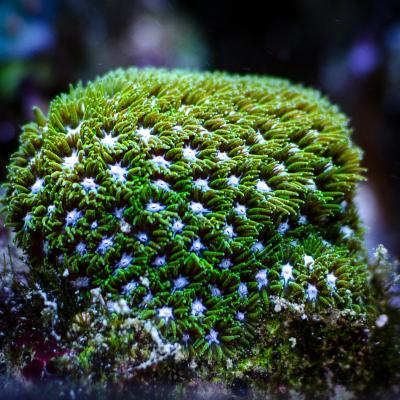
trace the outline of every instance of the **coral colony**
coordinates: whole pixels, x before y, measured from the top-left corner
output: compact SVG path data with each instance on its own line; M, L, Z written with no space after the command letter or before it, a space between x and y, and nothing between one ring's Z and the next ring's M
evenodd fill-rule
M23 126L19 149L13 156L8 171L7 197L9 224L15 229L17 242L26 252L38 283L45 290L51 290L54 296L66 286L81 282L78 289L85 294L97 288L104 294L120 300L143 321L151 321L169 341L180 344L198 359L206 358L216 360L236 356L242 350L251 349L257 337L257 328L269 321L285 321L278 311L288 304L301 309L304 315L338 313L360 316L364 313L368 289L359 222L353 201L355 185L361 178L360 152L351 142L347 119L317 92L274 78L133 68L113 72L84 86L79 85L52 101L47 117L36 109L36 121Z

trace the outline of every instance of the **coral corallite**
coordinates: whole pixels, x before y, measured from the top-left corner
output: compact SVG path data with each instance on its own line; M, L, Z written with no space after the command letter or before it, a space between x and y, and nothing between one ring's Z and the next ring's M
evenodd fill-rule
M52 101L47 117L36 108L36 121L23 126L19 149L13 156L8 170L7 201L9 224L15 229L17 241L25 251L39 284L45 289L55 292L63 286L74 285L85 293L97 287L115 297L123 296L140 317L153 320L167 338L180 343L198 356L231 354L237 349L250 348L256 337L260 322L272 318L270 305L285 301L301 306L306 312L328 314L334 311L359 315L366 311L367 272L361 240L362 234L353 200L356 181L361 180L360 151L352 144L347 119L316 91L293 85L284 80L266 77L132 68L112 72L84 86L79 85ZM59 279L48 281L49 272Z

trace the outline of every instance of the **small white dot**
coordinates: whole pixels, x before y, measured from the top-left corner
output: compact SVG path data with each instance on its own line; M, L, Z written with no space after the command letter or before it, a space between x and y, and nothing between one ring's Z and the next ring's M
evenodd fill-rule
M125 207L120 207L122 208L115 208L114 211L114 215L117 219L121 219L123 218L124 210L125 212Z
M210 190L211 190L208 183L209 182L208 180L199 178L194 181L193 182L194 186L198 189L204 192Z
M276 175L286 175L286 169L284 164L283 163L279 163L275 165L273 169L273 173Z
M199 316L203 315L203 314L206 309L206 308L203 304L199 299L197 299L192 302L191 313L191 315L195 316Z
M94 179L92 178L84 178L81 184L84 190L88 192L92 190L97 192L98 184L96 184Z
M248 294L248 289L246 284L244 283L240 283L238 287L238 292L240 297L242 297L242 298L247 296Z
M223 231L224 235L225 235L232 239L233 238L237 236L238 235L234 232L234 228L233 225L225 225L225 228L224 226Z
M205 246L201 243L200 239L195 239L197 240L194 240L190 249L190 251L192 251L196 253L200 253L201 251L201 250L205 249Z
M31 227L31 224L33 216L29 213L27 213L24 218L23 221L24 219L24 230L26 230Z
M97 221L94 221L91 225L91 229L93 230L97 229L98 225Z
M327 172L333 169L334 166L333 166L332 162L328 161L330 162L327 162L324 166L324 172Z
M149 239L147 234L143 232L141 232L137 234L137 239L140 241L138 242L144 243L148 242Z
M230 259L226 258L224 260L223 258L219 264L219 267L223 269L228 269L233 266L233 262Z
M165 265L166 263L166 257L164 256L159 256L154 260L153 265L157 267L161 267Z
M301 215L298 220L298 224L301 225L303 225L307 223L307 217L305 215Z
M43 190L44 186L44 179L37 178L35 182L31 187L31 191L33 194L37 194L38 193L42 190Z
M307 291L307 299L310 301L315 301L317 297L318 291L316 287L317 286L311 285L313 284L308 284Z
M209 213L210 211L201 204L202 203L192 201L190 204L190 208L194 214L197 214L202 215L205 213Z
M291 144L290 147L287 152L289 154L287 155L292 155L300 151L300 148L295 144Z
M125 253L124 253L121 258L120 261L116 264L117 268L125 269L126 268L131 264L134 259L134 257L129 254Z
M307 184L304 185L304 187L310 190L315 191L317 190L317 187L315 183L312 179L309 179Z
M143 303L146 304L150 303L153 298L153 296L151 292L150 292L144 296L143 299Z
M256 185L256 189L261 192L263 193L267 193L271 191L272 190L268 185L265 180L259 180Z
M138 283L133 281L132 281L127 284L123 286L122 294L129 295L138 287Z
M76 246L76 252L80 255L82 256L86 254L87 252L86 246L85 243L81 242Z
M56 207L53 203L52 205L49 205L47 209L47 214L50 215L54 213L56 209Z
M208 335L206 335L205 339L206 339L208 344L210 345L214 343L217 344L221 343L220 342L218 338L218 332L213 329L211 329Z
M72 156L66 157L64 157L64 161L62 165L65 168L69 169L73 169L74 167L79 161L78 153L74 150L71 155Z
M141 283L144 287L149 288L150 282L148 278L149 277L140 277L139 279Z
M294 280L293 271L293 267L288 263L284 265L283 264L281 272L281 276L284 280L284 281L285 287L290 279Z
M247 211L247 207L244 205L240 205L242 204L237 203L234 209L238 215L243 217L245 218L247 217L246 213Z
M186 277L180 276L178 278L173 281L174 286L173 288L174 290L178 290L182 289L188 285L189 283L188 279Z
M262 242L258 241L252 246L252 251L256 253L257 252L262 252L265 248L265 247Z
M76 135L80 135L81 125L82 127L82 122L80 122L78 126L76 128L72 128L68 126L66 128L66 136L70 137ZM49 128L47 127L46 127L47 129Z
M246 145L241 147L240 147L238 151L238 153L243 155L248 156L250 153L250 146Z
M43 251L45 255L48 255L49 253L49 241L47 240L46 239L43 243Z
M143 142L147 144L149 141L151 137L152 129L141 127L139 127L136 131L136 133Z
M172 222L171 229L175 235L177 232L181 232L185 225L181 220L177 219L173 221Z
M128 222L123 219L122 219L120 223L120 228L121 232L126 233L130 233L132 229L132 227Z
M114 165L109 165L110 172L113 178L117 181L124 183L126 180L126 176L128 172L127 168L121 167L121 163L118 163Z
M171 307L164 306L158 309L158 316L165 321L168 322L169 320L174 318L173 315L173 311Z
M167 160L162 156L153 156L151 160L151 162L157 166L158 167L163 168L167 168L170 166L171 162Z
M231 159L226 152L224 152L218 151L216 155L217 158L221 161L229 161Z
M376 319L375 324L378 328L381 328L387 324L389 320L389 318L386 314L382 314Z
M240 311L238 311L236 315L237 320L240 321L244 321L245 319L245 313L244 313Z
M266 142L266 141L263 136L260 132L261 131L257 131L255 135L256 137L256 142L259 144L265 144Z
M186 333L186 335L185 333L182 337L182 341L185 343L189 342L190 338L190 335Z
M212 286L211 288L211 292L212 296L218 297L221 296L221 293L220 289L215 286Z
M311 270L313 269L315 261L313 257L308 255L304 255L303 258L305 267L310 269Z
M114 243L112 237L104 237L101 242L98 248L98 251L102 254L104 255L110 247L112 247Z
M167 207L157 202L149 202L146 207L146 210L152 212L159 212L165 209Z
M153 181L153 185L154 185L160 189L167 191L170 191L170 184L160 179Z
M287 222L285 222L281 223L278 227L278 229L277 229L279 234L283 235L289 230L290 226Z
M210 135L213 133L211 132L205 128L204 127L200 127L199 133L201 136Z
M183 149L183 158L190 161L196 161L197 159L198 151L197 151L193 149L189 146L185 146Z
M107 134L107 133L103 131L104 135L104 136L100 141L103 146L109 147L113 147L118 142L119 138L119 136L114 137L113 138L112 133Z
M73 210L67 213L66 220L66 226L75 226L80 218L82 218L82 212L76 209Z
M338 278L332 273L328 273L327 276L327 282L328 286L332 289L335 289L336 287L336 281Z
M257 281L258 285L258 289L260 289L268 285L267 270L263 269L263 270L258 271L255 277Z
M340 228L340 232L343 236L343 237L347 239L348 238L352 237L354 235L354 231L348 226L343 226Z
M240 178L234 175L230 175L228 178L228 185L235 188L239 186L240 180Z

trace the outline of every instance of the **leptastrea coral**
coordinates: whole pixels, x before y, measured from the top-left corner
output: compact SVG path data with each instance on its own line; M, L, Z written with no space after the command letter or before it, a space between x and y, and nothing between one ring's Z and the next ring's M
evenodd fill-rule
M337 309L360 313L364 308L366 269L360 256L363 250L359 244L360 228L353 201L355 183L361 179L360 152L351 142L347 119L317 92L274 78L133 68L114 72L60 96L52 102L47 117L42 115L23 128L20 148L13 156L8 171L7 197L8 223L15 228L17 241L29 256L34 271L56 270L63 282L84 277L88 282L87 290L97 286L115 296L125 296L130 308L144 318L153 318L168 338L196 351L197 356L229 354L231 348L247 348L256 330L249 328L270 317L264 305L281 299L321 312ZM55 289L59 283L43 281L40 286Z

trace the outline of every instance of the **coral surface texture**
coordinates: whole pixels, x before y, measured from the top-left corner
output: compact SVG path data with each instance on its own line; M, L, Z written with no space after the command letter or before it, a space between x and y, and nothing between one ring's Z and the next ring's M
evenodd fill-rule
M15 230L17 244L24 249L38 286L55 296L70 287L87 297L94 288L110 298L119 299L119 305L135 312L138 318L151 321L165 339L176 343L199 360L223 360L252 347L261 330L267 326L273 336L271 321L285 322L284 310L293 309L305 323L313 314L323 318L362 318L368 308L368 273L362 241L362 230L353 201L356 182L362 179L361 152L352 142L347 118L316 91L293 85L286 80L267 77L132 68L112 72L85 85L79 84L52 101L47 115L35 109L36 121L24 126L18 151L13 155L9 166L6 199L9 225ZM291 337L288 346L295 347L296 339Z

